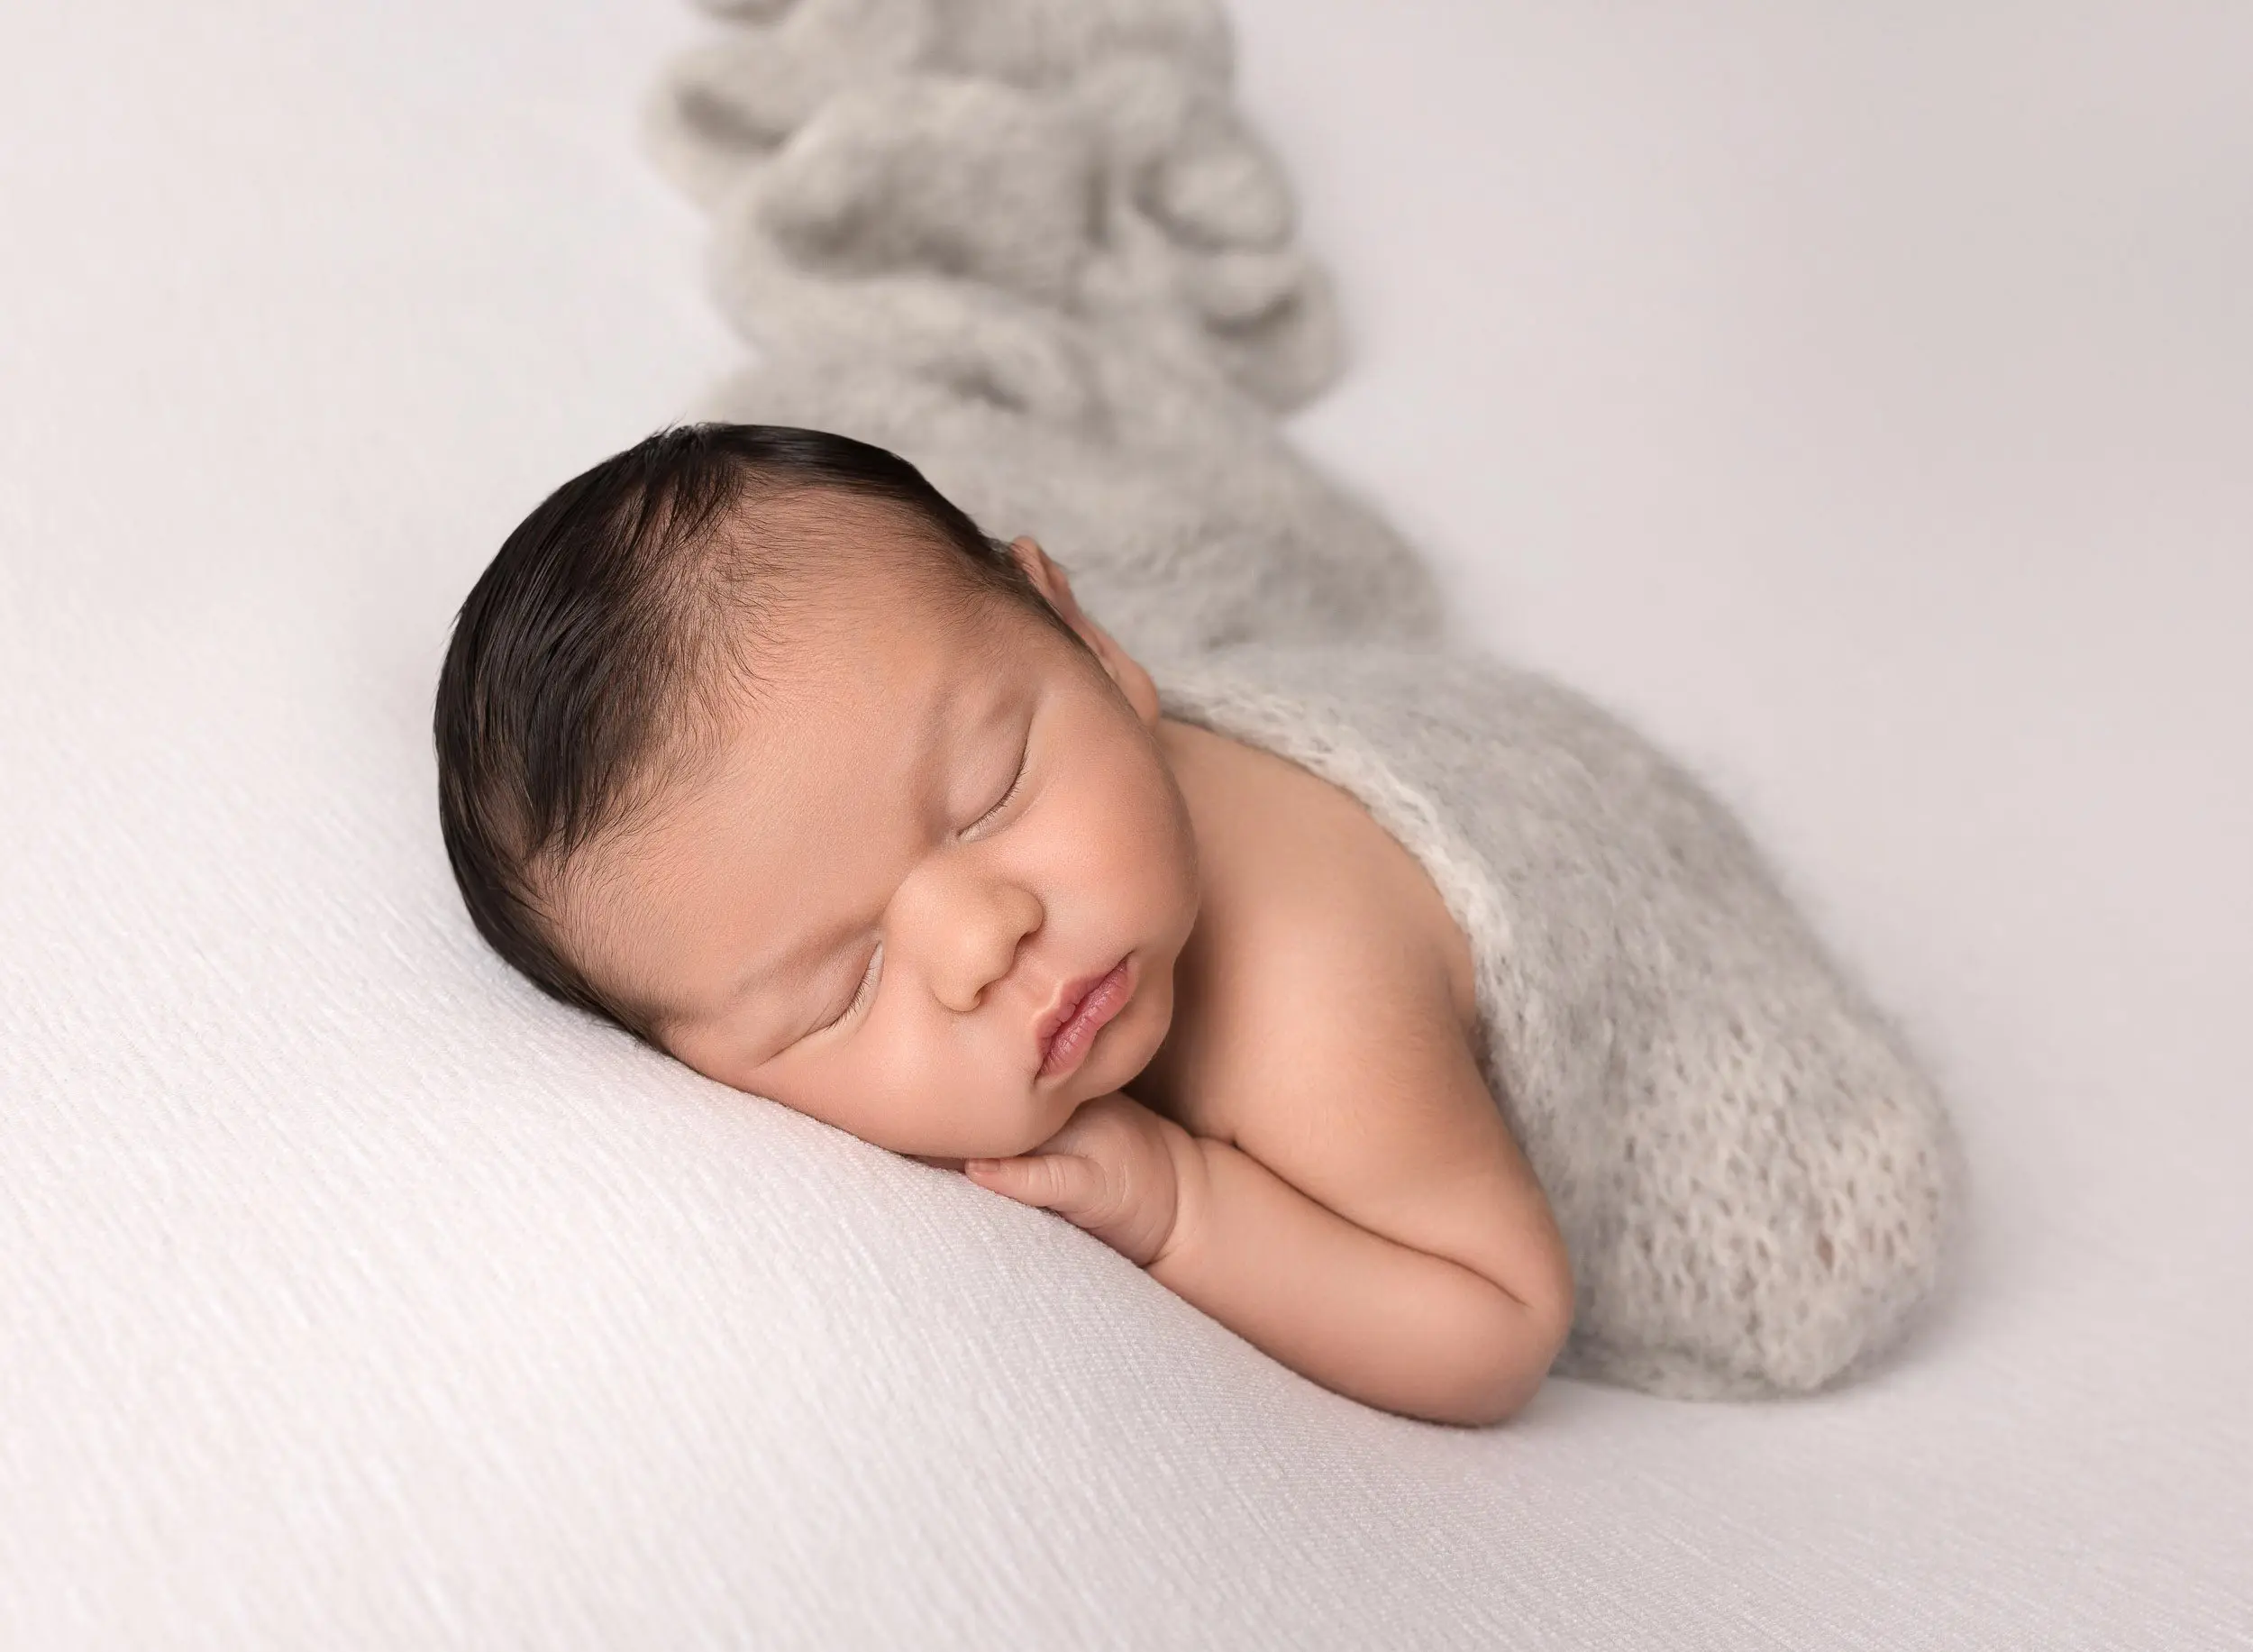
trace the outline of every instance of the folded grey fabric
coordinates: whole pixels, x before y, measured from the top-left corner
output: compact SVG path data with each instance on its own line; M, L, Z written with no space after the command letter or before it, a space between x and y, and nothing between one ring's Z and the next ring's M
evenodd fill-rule
M1448 645L1429 571L1399 534L1282 442L1273 420L1333 379L1339 357L1327 285L1294 244L1289 189L1231 106L1226 21L1200 0L801 0L733 7L728 38L679 61L652 99L650 130L659 158L714 214L716 294L763 359L716 388L698 415L830 428L901 452L997 536L1030 533L1069 569L1086 606L1154 671L1169 713L1276 753L1345 788L1421 861L1473 943L1490 1087L1555 1206L1578 1279L1575 1328L1555 1370L1683 1398L1748 1397L1821 1388L1897 1340L1954 1251L1966 1171L1948 1114L1902 1039L1820 945L1729 811L1636 732L1564 686Z

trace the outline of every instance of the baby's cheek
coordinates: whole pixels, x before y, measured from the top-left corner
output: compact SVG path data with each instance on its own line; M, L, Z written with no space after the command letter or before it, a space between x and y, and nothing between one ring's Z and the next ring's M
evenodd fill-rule
M1048 800L1019 846L1028 853L1019 870L1037 879L1052 895L1081 896L1091 889L1099 889L1117 875L1122 861L1122 823L1115 787L1089 784Z
M1160 771L1136 791L1137 845L1147 889L1153 903L1172 910L1185 925L1192 917L1198 897L1197 854L1191 818L1180 791L1161 766Z
M1172 866L1188 823L1181 798L1160 758L1153 752L1144 760L1118 767L1106 800L1106 814L1117 826L1122 851L1153 868Z

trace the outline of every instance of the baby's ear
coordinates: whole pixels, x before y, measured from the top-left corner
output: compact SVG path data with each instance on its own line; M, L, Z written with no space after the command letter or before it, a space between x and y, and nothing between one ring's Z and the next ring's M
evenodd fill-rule
M1030 536L1019 536L1008 546L1010 553L1047 601L1094 653L1145 726L1154 729L1160 716L1157 692L1148 672L1080 608L1064 570L1051 559Z
M1066 573L1029 535L1019 535L1006 549L1052 607L1077 630L1090 624L1078 605Z

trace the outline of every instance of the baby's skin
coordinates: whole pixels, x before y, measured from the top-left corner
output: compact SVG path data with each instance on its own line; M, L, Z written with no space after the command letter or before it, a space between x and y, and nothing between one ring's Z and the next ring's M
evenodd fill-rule
M1336 1392L1400 1414L1469 1426L1508 1419L1536 1392L1571 1328L1574 1281L1551 1209L1480 1075L1470 947L1421 866L1346 793L1282 759L1162 715L1152 678L1078 607L1064 571L1027 538L1009 550L1081 643L1024 605L933 573L929 547L869 537L766 618L756 680L716 701L710 734L625 829L589 847L559 905L563 933L589 972L645 1008L657 1042L696 1070L1073 1222L1280 1361Z

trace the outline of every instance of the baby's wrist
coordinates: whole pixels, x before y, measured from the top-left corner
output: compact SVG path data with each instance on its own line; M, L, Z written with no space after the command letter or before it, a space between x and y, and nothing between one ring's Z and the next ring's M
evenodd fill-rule
M1204 1141L1172 1120L1159 1116L1161 1137L1173 1166L1174 1193L1172 1220L1163 1239L1144 1268L1152 1271L1192 1247L1208 1222L1212 1188Z

